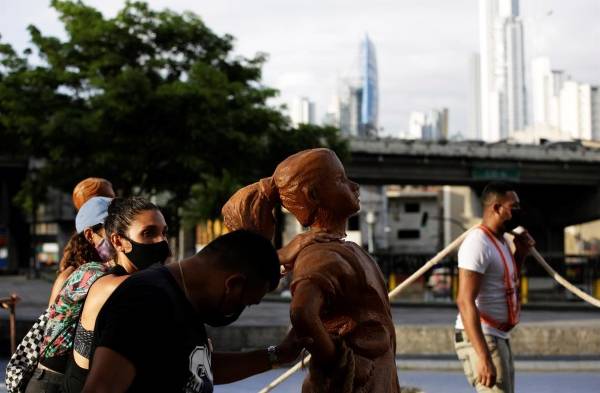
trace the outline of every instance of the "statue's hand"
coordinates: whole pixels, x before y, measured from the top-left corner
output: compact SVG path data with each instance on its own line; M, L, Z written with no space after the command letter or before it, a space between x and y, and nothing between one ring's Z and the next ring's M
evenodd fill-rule
M282 273L284 274L292 270L297 256L302 249L310 244L328 242L337 240L341 240L341 236L322 232L316 232L308 231L297 235L286 245L277 251L280 261L280 263L284 268Z

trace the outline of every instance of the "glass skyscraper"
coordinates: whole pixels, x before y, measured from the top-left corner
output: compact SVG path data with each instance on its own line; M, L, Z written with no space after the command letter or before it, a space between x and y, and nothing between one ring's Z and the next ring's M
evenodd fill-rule
M375 48L373 43L369 38L367 34L361 44L360 53L361 78L362 82L360 105L360 119L358 132L360 136L376 136L378 128L378 103L379 99L378 76Z

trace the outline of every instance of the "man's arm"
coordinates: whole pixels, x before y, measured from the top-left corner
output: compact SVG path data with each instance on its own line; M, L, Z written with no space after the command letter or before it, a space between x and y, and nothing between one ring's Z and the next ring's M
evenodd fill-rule
M123 356L113 350L106 347L98 347L95 352L93 358L92 366L87 377L82 393L122 393L127 391L135 376L135 368L132 363Z
M217 352L213 353L211 365L215 384L225 384L234 382L272 369L273 365L270 361L268 351L265 349L256 351L233 353ZM293 328L286 336L282 342L276 347L277 362L283 364L288 363L296 359L304 346L311 343L311 341L298 339Z
M211 368L212 370L215 384L227 384L270 370L272 367L270 363L268 354L266 349L253 351L236 353L216 352L212 354Z
M477 376L477 381L487 387L492 387L496 382L496 369L492 361L491 355L486 343L481 326L479 312L476 306L475 301L480 291L483 275L479 273L465 269L459 267L459 287L456 301L466 333L478 357Z

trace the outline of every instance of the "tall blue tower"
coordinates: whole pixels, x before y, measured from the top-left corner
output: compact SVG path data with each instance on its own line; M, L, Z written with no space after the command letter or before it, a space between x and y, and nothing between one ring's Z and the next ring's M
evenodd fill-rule
M379 99L378 76L375 48L373 43L369 38L367 34L361 44L360 57L360 61L362 85L362 89L359 136L376 136L378 128L378 103Z

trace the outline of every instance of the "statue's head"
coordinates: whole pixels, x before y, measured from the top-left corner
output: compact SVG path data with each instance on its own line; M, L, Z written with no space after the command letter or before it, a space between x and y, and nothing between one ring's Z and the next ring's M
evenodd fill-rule
M93 177L89 177L79 182L75 187L72 194L73 204L78 211L82 205L91 198L99 196L111 198L115 198L115 194L111 184L107 179Z
M273 175L238 191L227 203L223 209L225 224L229 229L249 229L260 233L269 238L273 236L274 224L272 209L278 201L295 216L302 225L307 227L318 221L343 220L359 210L358 185L347 178L343 165L332 150L324 148L316 148L299 152L287 158L277 166Z
M289 157L278 165L273 175L273 179L278 191L282 205L292 213L303 226L310 226L317 220L331 217L346 218L355 213L359 210L358 185L347 178L344 167L337 156L331 149L319 148L302 151Z

